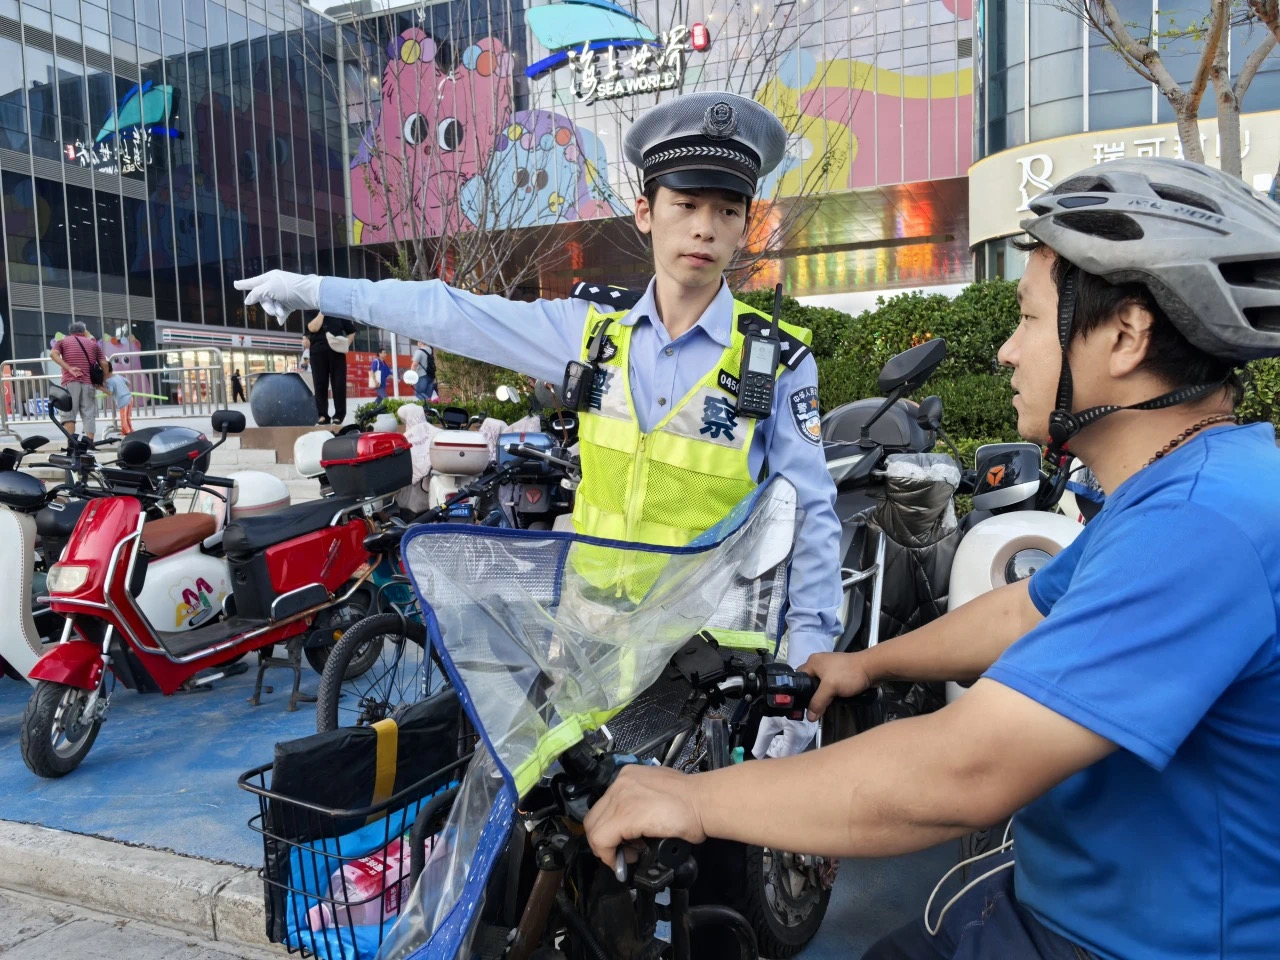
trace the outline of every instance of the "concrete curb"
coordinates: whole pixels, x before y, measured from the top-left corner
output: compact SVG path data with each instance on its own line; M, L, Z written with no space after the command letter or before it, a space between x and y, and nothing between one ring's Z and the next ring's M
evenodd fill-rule
M2 888L82 906L110 915L125 916L214 940L238 942L262 947L265 943L261 882L255 870L23 823L0 821L0 884Z

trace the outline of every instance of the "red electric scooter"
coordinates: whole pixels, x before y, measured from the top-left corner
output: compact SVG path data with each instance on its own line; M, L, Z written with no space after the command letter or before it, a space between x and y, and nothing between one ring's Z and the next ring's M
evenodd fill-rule
M197 678L206 668L223 666L252 651L260 651L258 686L267 665L291 666L294 670L293 707L298 699L299 657L309 630L320 629L332 640L326 616L361 592L377 560L364 548L365 537L382 529L394 511L393 494L413 479L409 444L400 434L364 433L336 437L325 444L323 463L335 496L232 522L216 534L211 516L191 512L149 522L137 496L107 497L91 501L82 514L60 560L48 571L49 606L68 621L60 642L37 661L29 676L39 682L24 712L20 741L24 761L37 776L60 777L77 768L95 741L117 682L137 691L171 694L226 676L226 668ZM149 570L176 563L206 567L215 559L225 578L211 573L196 586L200 604L214 606L216 619L171 632L159 628L140 603ZM202 475L193 465L173 468L163 483L186 488L232 488L233 480ZM212 419L221 442L244 429L244 414L220 410ZM118 454L123 465L147 462L147 445L126 440ZM269 659L269 647L284 642L292 655L288 661Z

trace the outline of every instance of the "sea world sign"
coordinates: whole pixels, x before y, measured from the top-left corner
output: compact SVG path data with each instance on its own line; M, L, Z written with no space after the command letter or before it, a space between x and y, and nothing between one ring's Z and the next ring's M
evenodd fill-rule
M659 36L634 15L606 0L570 0L528 8L525 19L538 41L553 54L528 66L525 74L532 79L567 64L571 71L571 87L578 102L586 103L679 88L683 81L686 56L690 51L704 52L710 45L710 33L704 24L675 26Z

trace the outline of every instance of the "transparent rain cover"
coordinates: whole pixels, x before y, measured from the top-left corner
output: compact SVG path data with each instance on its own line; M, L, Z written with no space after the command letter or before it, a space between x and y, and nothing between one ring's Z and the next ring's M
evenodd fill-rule
M379 960L468 957L486 881L511 832L519 799L546 774L562 751L599 726L657 680L680 645L705 628L736 647L777 649L786 591L786 566L800 521L793 486L776 476L756 490L722 521L684 548L659 548L564 534L454 525L423 525L406 536L402 549L406 565L417 590L430 637L481 739L442 835L448 849L422 877L378 955ZM625 580L631 588L606 585ZM637 599L636 584L647 586Z

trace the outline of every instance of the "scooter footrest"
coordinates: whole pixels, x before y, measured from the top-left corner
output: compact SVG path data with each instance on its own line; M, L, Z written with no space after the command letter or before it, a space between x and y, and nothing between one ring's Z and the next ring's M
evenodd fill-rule
M244 617L231 617L190 631L170 632L157 631L157 637L163 646L174 656L187 656L201 649L208 649L235 637L267 625L267 621Z

